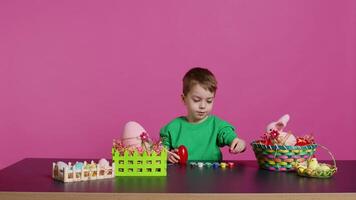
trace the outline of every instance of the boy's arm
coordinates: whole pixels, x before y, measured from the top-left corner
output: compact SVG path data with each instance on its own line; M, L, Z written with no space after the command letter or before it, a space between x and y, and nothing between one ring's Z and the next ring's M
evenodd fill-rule
M170 131L165 127L160 130L160 138L164 147L168 150L168 154L167 159L170 163L178 163L180 158L179 159L179 155L177 153L177 149L173 149L172 147L172 143Z
M160 138L162 142L162 145L168 150L172 149L171 139L169 131L165 128L162 128L160 131Z
M229 149L230 153L231 153L235 154L244 152L246 149L246 144L244 140L237 138L235 138L232 142Z
M232 141L236 138L237 138L234 127L230 126L226 126L222 128L221 128L218 133L217 138L217 143L219 147L222 147L226 145L231 145Z

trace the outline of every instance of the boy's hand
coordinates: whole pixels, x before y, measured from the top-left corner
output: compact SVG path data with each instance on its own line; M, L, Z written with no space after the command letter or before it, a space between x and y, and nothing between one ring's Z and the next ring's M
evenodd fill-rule
M245 143L245 141L241 139L237 138L235 138L232 142L230 146L230 150L229 148L230 153L231 153L235 154L244 152L246 148Z
M173 149L175 150L168 151L168 161L172 163L178 163L180 158L178 154L177 155L178 149Z

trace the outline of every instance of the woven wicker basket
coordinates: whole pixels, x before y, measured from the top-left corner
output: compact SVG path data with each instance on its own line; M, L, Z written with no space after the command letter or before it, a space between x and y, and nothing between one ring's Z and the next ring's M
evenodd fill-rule
M297 174L301 176L311 177L316 178L329 178L333 176L336 172L337 170L336 161L333 155L325 146L319 145L319 147L321 147L328 152L331 157L333 161L333 165L327 164L322 164L327 166L330 168L327 170L322 170L318 169L314 170L307 169L303 170L300 170L301 164L296 162L295 167L297 170Z
M251 143L251 144L260 167L263 169L274 171L294 171L296 163L303 162L312 157L318 145L314 144L303 146L292 146L270 145L266 145L254 142Z

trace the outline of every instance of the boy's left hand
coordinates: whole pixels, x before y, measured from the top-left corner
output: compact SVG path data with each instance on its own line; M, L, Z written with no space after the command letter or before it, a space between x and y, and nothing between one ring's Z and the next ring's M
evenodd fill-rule
M230 153L231 153L235 154L244 152L246 148L245 141L241 139L237 138L235 138L232 142L230 146L230 150L229 148Z

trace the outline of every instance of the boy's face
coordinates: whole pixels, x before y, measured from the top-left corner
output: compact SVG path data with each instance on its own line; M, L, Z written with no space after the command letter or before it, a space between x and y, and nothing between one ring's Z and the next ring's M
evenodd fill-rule
M210 92L210 91L203 88L200 84L196 84L196 85L192 87L188 94L186 96L182 95L182 98L186 107L187 107L188 114L187 118L189 122L191 122L198 123L202 121L208 116L211 111L213 107L214 97L214 93Z

